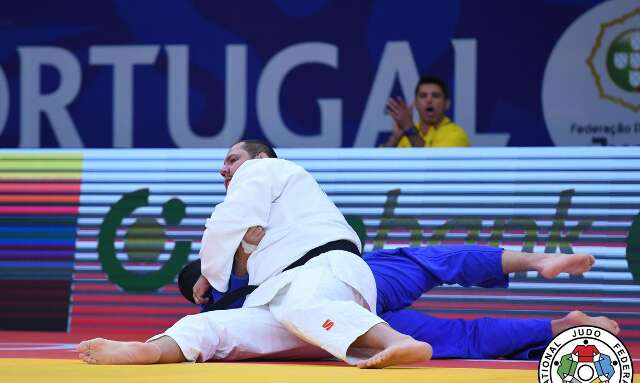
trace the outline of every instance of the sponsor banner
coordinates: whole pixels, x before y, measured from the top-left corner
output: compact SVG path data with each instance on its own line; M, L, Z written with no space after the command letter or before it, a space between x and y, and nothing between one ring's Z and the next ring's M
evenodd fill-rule
M512 274L509 290L495 289L486 290L444 286L424 295L413 307L441 316L470 318L485 315L510 316L557 316L573 309L605 313L621 321L625 341L640 341L640 155L635 148L504 148L491 149L471 148L426 151L417 149L280 149L278 155L294 161L309 170L364 240L366 250L404 246L477 243L521 251L576 253L592 253L598 258L594 268L581 276L562 275L554 281L543 280L535 272ZM69 329L73 331L98 327L114 330L138 329L157 332L197 309L182 298L175 284L176 273L187 260L197 260L204 223L226 193L219 172L226 149L169 149L95 150L72 151L5 151L2 163L6 180L0 194L0 218L7 222L4 263L19 266L11 257L24 256L31 266L20 270L26 280L72 278ZM38 304L10 295L13 303L6 307L38 308ZM3 283L13 286L12 276L2 268ZM8 157L40 162L9 161ZM30 212L22 219L16 209ZM21 219L19 226L11 220Z
M46 6L38 0L5 3L0 20L0 146L18 148L223 148L242 138L263 138L278 147L376 147L385 141L391 131L391 119L384 109L389 96L413 99L415 86L421 73L437 74L449 83L452 105L448 115L466 130L473 146L637 145L639 141L638 6L634 0L553 0L533 2L454 0L443 2L374 0L364 1L310 0L237 1L232 3L169 1L73 1L63 6Z

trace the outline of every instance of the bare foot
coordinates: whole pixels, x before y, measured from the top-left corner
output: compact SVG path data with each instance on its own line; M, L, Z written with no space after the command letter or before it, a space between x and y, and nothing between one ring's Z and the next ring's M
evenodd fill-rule
M414 363L429 360L432 356L432 348L428 343L417 341L411 338L399 341L389 346L385 349L366 360L360 361L356 364L360 368L382 368L393 365Z
M96 338L90 340L81 342L78 346L79 358L90 364L149 364L157 362L160 357L160 350L154 345L150 343L113 341L101 338Z
M590 254L548 254L540 260L536 268L537 271L545 278L552 279L562 272L566 272L572 275L578 275L590 270L595 262L595 257Z
M552 321L552 332L554 336L567 329L578 326L594 326L602 328L614 334L618 334L620 330L618 323L604 316L592 317L580 311L572 311L564 317L560 319Z

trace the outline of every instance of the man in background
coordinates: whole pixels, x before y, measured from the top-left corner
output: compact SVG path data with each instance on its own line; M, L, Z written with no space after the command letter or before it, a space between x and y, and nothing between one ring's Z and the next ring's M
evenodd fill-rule
M470 143L467 135L461 127L451 121L444 113L450 108L450 101L446 83L437 77L423 76L416 87L414 104L408 104L400 98L391 98L387 105L387 109L393 120L393 132L384 145L386 147L469 147ZM415 106L419 116L419 121L414 123L412 113Z

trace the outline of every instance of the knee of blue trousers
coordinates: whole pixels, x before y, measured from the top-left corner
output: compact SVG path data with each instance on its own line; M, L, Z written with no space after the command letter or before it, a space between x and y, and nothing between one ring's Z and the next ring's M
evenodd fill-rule
M203 362L213 358L225 333L224 329L216 323L208 320L204 314L195 314L183 317L171 327L165 331L164 335L171 337L178 345L187 361L194 361Z

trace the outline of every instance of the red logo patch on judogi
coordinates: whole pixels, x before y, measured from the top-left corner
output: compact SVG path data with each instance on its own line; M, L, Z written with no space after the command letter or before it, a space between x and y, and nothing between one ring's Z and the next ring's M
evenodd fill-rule
M328 319L323 323L322 327L326 330L329 331L334 326L334 322L332 320Z

